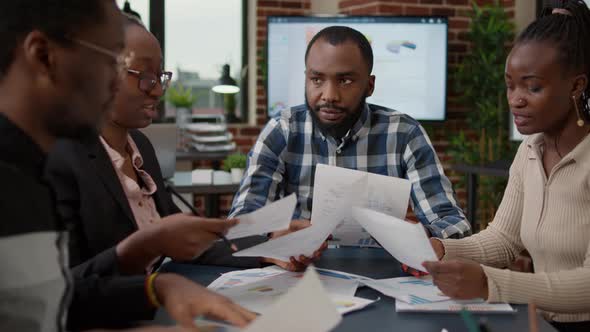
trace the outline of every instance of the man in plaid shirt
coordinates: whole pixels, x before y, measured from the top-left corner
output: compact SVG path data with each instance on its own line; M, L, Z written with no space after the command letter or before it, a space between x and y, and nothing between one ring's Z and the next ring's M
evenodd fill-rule
M293 219L311 219L315 166L320 163L379 174L404 178L411 181L411 205L416 216L431 236L459 238L471 234L470 226L455 199L451 183L446 176L426 133L417 121L402 113L383 107L366 103L365 99L373 93L375 78L372 74L373 56L370 44L361 33L351 28L334 26L321 31L310 41L305 55L306 71L306 104L283 111L278 118L271 119L261 133L249 154L248 165L239 190L234 199L230 217L250 212L292 193L296 193L298 202Z

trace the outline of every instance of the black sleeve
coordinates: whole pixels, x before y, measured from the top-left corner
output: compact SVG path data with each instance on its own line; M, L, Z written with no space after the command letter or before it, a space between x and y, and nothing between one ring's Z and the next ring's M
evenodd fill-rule
M262 266L261 259L260 257L233 257L231 249L223 242L217 240L214 245L200 256L191 262L196 264L228 266L243 268L257 268ZM267 236L251 236L240 239L232 240L233 243L241 250L267 241Z
M156 309L151 306L145 292L145 276L134 276L124 277L120 276L106 277L100 277L95 274L84 278L74 277L74 294L69 308L67 322L68 330L76 331L93 328L123 328L128 327L139 321L152 320Z
M77 151L82 148L73 142L63 140L57 143L48 158L45 170L45 177L54 191L58 216L65 225L69 231L69 264L72 269L72 275L81 277L96 274L100 276L119 274L116 252L114 247L110 248L88 260L83 258L90 256L86 251L87 240L83 228L83 221L80 212L80 187L77 178L76 167L80 167L77 162L75 155L84 151Z
M90 259L76 265L70 264L71 271L74 276L82 278L92 275L105 276L112 276L121 274L118 268L118 258L116 252L116 247L112 247L102 252Z
M69 249L70 253L70 263L74 290L68 313L68 330L76 331L91 328L121 328L130 326L134 322L153 319L156 310L149 304L144 288L145 276L119 276L117 269L118 262L114 247L110 248L88 260L84 261L86 239L83 230L83 225L80 212L80 200L79 185L76 168L81 167L77 162L76 154L85 151L69 141L57 145L49 156L45 172L45 176L55 193L58 215L66 224L70 231Z

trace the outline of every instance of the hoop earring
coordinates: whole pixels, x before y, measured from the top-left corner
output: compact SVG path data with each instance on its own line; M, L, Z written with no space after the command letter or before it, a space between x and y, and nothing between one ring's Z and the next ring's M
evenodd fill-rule
M572 98L576 112L578 118L577 123L577 124L579 127L583 127L585 125L585 121L582 119L582 115L580 112L576 99L574 95L572 95Z

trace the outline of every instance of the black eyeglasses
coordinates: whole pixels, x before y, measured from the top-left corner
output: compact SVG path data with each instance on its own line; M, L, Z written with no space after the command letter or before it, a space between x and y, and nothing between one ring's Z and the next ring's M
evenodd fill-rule
M127 72L134 75L138 78L138 87L142 92L149 93L155 88L158 83L162 86L162 90L166 90L168 87L172 77L172 72L162 72L157 75L153 73L149 72L127 69Z
M120 78L124 77L125 70L129 67L129 65L134 57L134 52L124 53L117 53L95 44L82 39L72 38L68 38L72 41L80 45L93 50L110 58L114 61L117 73Z

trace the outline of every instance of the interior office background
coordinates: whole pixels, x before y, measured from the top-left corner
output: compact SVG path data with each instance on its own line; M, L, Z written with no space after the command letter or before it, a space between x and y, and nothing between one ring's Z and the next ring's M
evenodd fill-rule
M242 89L239 94L238 121L229 125L229 130L233 135L239 151L247 153L268 120L264 75L264 55L266 44L266 17L273 15L440 15L449 17L448 51L447 116L446 121L427 124L428 132L445 169L456 189L461 205L465 207L466 193L464 187L455 185L461 182L463 175L451 170L448 139L449 133L467 129L464 116L472 110L456 102L456 94L451 88L453 74L461 60L470 51L470 42L467 37L471 10L471 0L214 0L129 0L131 7L141 15L143 21L163 44L166 69L174 72L174 80L179 80L202 91L195 105L196 109L218 109L223 107L220 98L209 91L221 74L222 64L230 64L231 76L237 80ZM533 21L546 0L497 0L515 24L516 34ZM220 206L222 214L228 211L232 198L230 194L221 198ZM207 162L193 164L186 167L209 167ZM496 0L474 0L480 5L492 3ZM124 0L116 0L122 8ZM197 206L204 204L197 199Z

